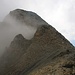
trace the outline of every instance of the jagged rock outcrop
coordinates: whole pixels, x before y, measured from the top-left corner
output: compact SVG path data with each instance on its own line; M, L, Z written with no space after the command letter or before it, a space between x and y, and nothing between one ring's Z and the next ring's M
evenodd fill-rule
M29 18L26 14L33 16L32 14L35 14L32 12L28 12L26 13L25 14L26 18L25 19L25 24L29 19L29 24L33 26L40 25L37 29L36 33L35 33L33 38L31 40L27 40L20 34L15 37L14 40L1 58L0 63L0 75L74 75L75 73L74 69L75 65L74 66L75 62L75 49L71 43L63 36L59 33L56 29L49 25L39 17L38 16L37 23L31 23L33 22L31 21L36 22L35 20L36 20L35 16L37 16L36 13L32 19L34 20L31 20L31 18ZM17 17L20 15L20 14L22 15L22 17L19 19L23 18L23 15L21 14L27 11L24 11L18 9L18 10L13 11L14 13L13 15ZM18 16L16 16L17 14L14 12L19 12L18 15ZM1 63L4 62L6 63L3 63L3 66L1 66ZM42 21L45 24L41 24ZM23 12L21 13L19 13L21 12L19 11ZM38 23L39 22L41 23ZM32 25L33 24L35 25Z

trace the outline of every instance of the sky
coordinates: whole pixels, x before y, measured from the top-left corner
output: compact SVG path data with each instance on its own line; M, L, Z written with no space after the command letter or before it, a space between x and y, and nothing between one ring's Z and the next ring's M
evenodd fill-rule
M21 9L22 9L35 12L40 16L47 22L51 25L57 29L55 30L57 30L63 35L75 46L75 0L0 0L1 1L0 4L0 21L2 21L7 14L11 11L18 8Z

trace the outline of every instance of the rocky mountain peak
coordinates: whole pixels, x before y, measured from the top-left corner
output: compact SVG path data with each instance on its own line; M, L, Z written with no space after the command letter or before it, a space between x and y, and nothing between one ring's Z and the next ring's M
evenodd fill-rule
M18 47L16 48L21 47L27 46L25 48L29 46L31 42L31 40L28 40L24 38L22 34L18 34L18 36L17 34L11 43L10 46L11 47L15 48Z
M3 56L0 58L4 60L0 60L0 75L74 75L75 73L75 64L74 66L75 60L75 49L71 43L63 36L54 28L50 25L47 23L41 18L36 14L32 12L28 11L26 11L19 9L15 9L17 10L11 11L9 15L13 18L14 18L15 21L19 21L21 23L25 23L23 24L31 26L37 29L35 33L33 38L30 40L25 39L22 35L23 34L20 34L16 35L12 42L11 43L9 47L7 52L5 52Z
M39 16L35 13L33 12L20 9L16 9L16 10L11 11L7 16L6 18L10 19L13 19L20 23L24 24L35 27L38 27L44 24L48 25L47 24L49 23L46 22ZM6 20L8 19L4 19Z
M22 40L26 40L25 39L22 34L19 34L15 36L14 41L20 40L18 41Z

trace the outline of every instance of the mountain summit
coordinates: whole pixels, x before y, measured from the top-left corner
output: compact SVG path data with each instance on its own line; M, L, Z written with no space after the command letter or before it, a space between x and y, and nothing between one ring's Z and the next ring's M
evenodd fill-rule
M54 28L43 20L37 15L35 13L22 10L18 9L13 11L9 14L14 15L13 18L16 18L13 20L17 21L15 20L19 21L20 19L26 23L24 24L30 25L34 27L37 27L37 29L32 39L28 40L23 37L24 36L20 34L16 36L12 42L9 47L0 59L0 75L74 75L75 73L75 49L71 43L63 36Z
M38 27L45 24L46 26L47 22L45 22L42 18L35 13L30 11L26 11L27 10L17 9L12 11L7 15L7 17L5 18L5 21L7 19L7 20L13 19L13 20L18 21L19 23L23 23L30 26L29 26ZM7 18L8 18L8 19Z
M43 25L48 25L48 23L46 22L39 16L35 13L33 12L20 9L15 9L17 10L10 11L10 12L5 18L3 22L7 23L7 26L8 24L11 29L9 32L12 32L16 37L17 34L21 34L27 39L32 39L37 29ZM9 38L11 36L10 34ZM14 34L17 33L16 35Z

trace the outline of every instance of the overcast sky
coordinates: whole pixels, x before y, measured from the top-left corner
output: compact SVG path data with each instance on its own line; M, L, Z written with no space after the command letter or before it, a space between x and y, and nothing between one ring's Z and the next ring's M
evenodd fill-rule
M43 18L43 19L54 27L60 32L69 40L75 45L75 0L0 0L0 20L2 21L7 14L11 11L15 9L20 8L26 10L32 11L35 12Z

